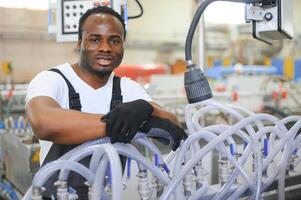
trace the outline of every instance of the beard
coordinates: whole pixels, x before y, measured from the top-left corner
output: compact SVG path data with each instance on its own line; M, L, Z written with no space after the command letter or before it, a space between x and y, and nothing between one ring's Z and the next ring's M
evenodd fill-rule
M98 67L92 67L94 66L90 63L86 61L88 60L86 58L82 58L84 59L81 59L80 63L80 67L83 68L83 69L91 74L96 75L101 78L105 77L110 76L110 75L113 71L115 68L110 67L99 69L96 68Z

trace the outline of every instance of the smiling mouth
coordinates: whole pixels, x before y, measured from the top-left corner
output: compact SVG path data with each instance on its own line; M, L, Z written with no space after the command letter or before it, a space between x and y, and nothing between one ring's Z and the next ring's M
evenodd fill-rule
M96 60L99 65L104 66L110 65L112 63L112 59L101 58L97 58Z

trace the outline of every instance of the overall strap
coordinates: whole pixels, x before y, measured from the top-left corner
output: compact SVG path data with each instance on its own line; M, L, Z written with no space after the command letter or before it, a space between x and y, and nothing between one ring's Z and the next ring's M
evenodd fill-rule
M76 147L78 145L65 145L53 143L43 162L42 166L52 161L56 160L69 151ZM86 180L82 177L75 173L71 172L68 177L69 185L76 190L80 198L78 199L87 199L88 190L84 183ZM49 70L60 74L64 79L68 86L69 92L69 108L72 109L81 111L81 107L79 95L80 94L76 93L73 87L66 77L56 68L53 68ZM110 108L110 110L122 102L122 98L120 86L120 77L114 76L113 81L112 94L112 98ZM56 188L53 183L58 179L58 172L49 178L44 185L45 188L48 190L42 194L44 195L42 196L49 197L56 192ZM87 156L79 162L88 168L90 162L91 156ZM126 161L125 157L121 157L122 166L125 166L125 161Z
M65 81L68 87L69 93L69 109L81 111L81 106L79 93L76 92L72 85L62 72L58 69L56 68L52 68L48 70L54 72L55 72L61 75L62 77Z
M123 98L121 92L121 88L120 84L121 78L117 76L114 76L113 79L112 96L110 107L110 109L111 111L114 107L123 102Z
M121 88L120 84L121 78L117 76L114 76L113 79L112 96L110 107L110 111L111 110L115 107L123 102L123 97L121 93ZM122 169L123 172L125 169L127 158L127 157L120 155L120 158Z

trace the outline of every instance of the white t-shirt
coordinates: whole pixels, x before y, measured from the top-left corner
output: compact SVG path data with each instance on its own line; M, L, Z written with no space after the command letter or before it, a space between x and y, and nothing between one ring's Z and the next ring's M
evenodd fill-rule
M107 114L110 110L110 106L112 94L113 72L111 75L107 83L103 87L96 89L93 88L86 83L77 75L69 64L67 63L54 67L60 70L74 87L75 91L79 93L80 97L81 107L82 105L81 111L84 112L96 114ZM26 99L26 103L30 101L33 98L39 96L47 96L54 99L63 108L69 109L68 87L65 81L62 76L55 72L49 71L43 71L38 74L30 83L28 87ZM121 87L121 91L123 98L123 102L128 102L139 99L143 99L147 101L153 101L150 97L146 92L140 85L128 78L122 76L120 83ZM40 140L41 149L40 158L40 163L43 162L52 144L52 142Z

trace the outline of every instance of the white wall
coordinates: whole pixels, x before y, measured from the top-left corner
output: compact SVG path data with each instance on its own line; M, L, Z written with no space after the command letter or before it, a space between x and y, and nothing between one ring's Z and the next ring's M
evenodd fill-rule
M144 7L144 14L141 18L135 19L129 21L129 39L134 40L150 40L168 42L184 42L192 14L193 4L193 0L141 0ZM138 13L138 8L133 1L129 1L129 15L133 14Z
M54 39L48 36L47 29L47 11L22 9L0 8L0 65L2 61L11 61L14 68L14 80L17 82L28 82L37 73L42 70L50 68L51 66L65 62L74 62L78 59L75 50L75 43L56 43ZM192 7L193 1L173 0L141 0L144 10L144 14L141 18L130 20L126 44L127 48L124 58L123 63L128 64L136 64L151 63L159 61L166 62L170 62L179 57L184 58L184 51L180 48L174 52L167 49L167 53L165 53L166 43L179 43L184 44L186 35L192 14ZM135 15L140 12L138 7L134 1L129 1L129 15ZM0 74L0 81L3 81L3 75ZM139 48L135 47L138 43Z
M42 70L47 69L54 65L65 62L74 62L78 59L75 50L75 43L56 43L54 39L47 36L47 12L43 11L23 9L9 9L0 7L0 61L11 60L14 68L14 79L18 82L27 82L38 72ZM144 8L144 14L141 18L135 19L129 21L129 30L126 42L126 50L123 62L125 64L138 64L158 62L171 63L177 59L184 59L184 45L186 36L195 8L195 0L140 0ZM301 0L294 0L294 22L297 33L301 34L301 25L300 21L301 17ZM139 13L139 9L134 0L129 1L129 15L134 15ZM4 76L0 74L0 82Z

